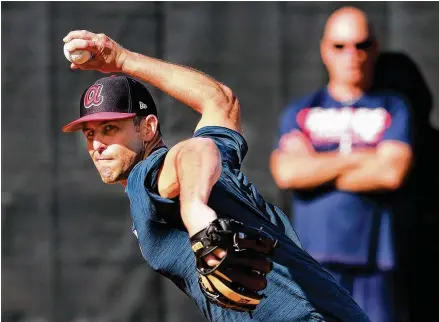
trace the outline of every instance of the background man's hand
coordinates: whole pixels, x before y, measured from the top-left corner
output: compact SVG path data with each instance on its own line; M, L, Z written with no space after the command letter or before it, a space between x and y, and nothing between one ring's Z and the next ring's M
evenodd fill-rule
M70 52L77 50L87 50L93 53L93 59L83 64L79 65L72 63L71 65L71 69L91 70L96 70L104 73L121 72L124 63L127 58L129 51L125 49L112 39L104 34L97 34L84 30L76 30L68 33L68 34L63 40L66 45L66 49Z

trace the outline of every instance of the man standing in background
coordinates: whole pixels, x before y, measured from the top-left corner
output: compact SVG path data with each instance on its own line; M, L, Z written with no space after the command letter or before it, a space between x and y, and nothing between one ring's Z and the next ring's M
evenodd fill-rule
M393 92L377 90L373 86L373 71L378 51L378 44L365 13L353 7L344 7L334 12L327 21L321 43L321 54L329 75L329 83L323 88L287 107L281 118L279 144L271 156L270 165L274 179L280 188L294 190L293 208L295 227L305 249L331 272L341 285L346 288L374 322L391 322L397 319L398 306L395 300L394 272L397 267L396 255L392 227L392 217L405 215L397 209L403 209L401 200L397 200L412 162L411 114L408 105L402 97Z

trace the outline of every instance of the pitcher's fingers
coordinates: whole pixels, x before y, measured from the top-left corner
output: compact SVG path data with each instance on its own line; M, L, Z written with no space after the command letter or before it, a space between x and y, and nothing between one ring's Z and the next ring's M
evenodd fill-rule
M73 63L71 63L70 67L72 70L79 69L78 65L77 65Z
M207 265L211 267L215 267L215 266L219 265L220 261L222 261L218 259L218 258L211 254L208 254L203 258L207 264Z
M220 248L215 249L212 253L213 254L218 258L221 259L225 257L227 253L226 252L226 251Z
M65 49L70 52L75 51L73 50L86 49L91 50L95 49L95 45L93 41L92 40L78 39L74 39L70 41L65 45Z
M80 39L91 40L95 35L95 34L86 30L76 30L68 33L63 39L64 42L66 43L73 39Z
M94 62L88 62L90 63L78 64L78 65L73 63L72 65L74 65L74 68L71 69L87 70L91 70L95 69L90 65Z
M220 248L217 248L209 254L205 256L204 255L204 259L209 266L213 267L217 266L226 255L227 253L226 251Z

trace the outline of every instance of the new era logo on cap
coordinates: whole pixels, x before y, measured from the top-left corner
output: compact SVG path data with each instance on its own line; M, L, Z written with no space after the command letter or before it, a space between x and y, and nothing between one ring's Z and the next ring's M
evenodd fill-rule
M80 107L80 118L66 125L63 129L64 132L70 132L82 129L84 122L112 120L132 118L136 116L146 116L152 114L157 116L157 110L153 99L147 88L139 82L131 78L123 76L111 76L99 79L85 90L81 98Z

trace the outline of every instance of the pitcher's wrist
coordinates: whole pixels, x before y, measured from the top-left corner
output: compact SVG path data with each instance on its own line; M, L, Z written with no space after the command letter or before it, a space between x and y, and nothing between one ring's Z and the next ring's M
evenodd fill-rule
M132 69L133 62L136 60L136 53L123 48L117 61L117 67L120 68L120 72L130 75L132 75L133 70Z

